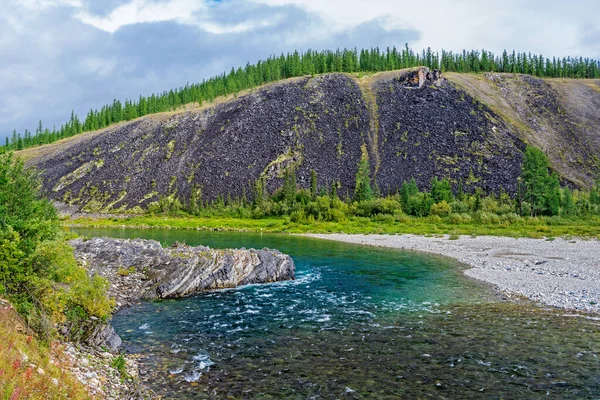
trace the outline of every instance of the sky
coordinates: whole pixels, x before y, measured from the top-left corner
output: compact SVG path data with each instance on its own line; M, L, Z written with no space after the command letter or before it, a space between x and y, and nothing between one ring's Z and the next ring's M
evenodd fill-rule
M296 50L403 46L407 43L416 50L430 47L434 50L486 49L499 53L504 49L537 53L546 56L580 56L600 59L600 10L597 0L572 0L568 5L558 0L452 0L406 1L400 0L59 0L0 0L0 141L10 135L13 129L34 131L40 119L46 128L67 121L72 109L83 118L91 108L98 108L114 99L125 100L182 86L267 57Z

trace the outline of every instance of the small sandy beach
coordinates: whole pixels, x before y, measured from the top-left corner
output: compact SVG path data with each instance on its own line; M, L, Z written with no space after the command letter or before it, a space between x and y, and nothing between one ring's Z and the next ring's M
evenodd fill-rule
M427 237L415 235L359 235L337 234L306 234L311 237L365 245L411 250L437 254L453 258L471 267L463 272L468 276L495 285L504 293L521 295L544 304L566 309L600 313L600 241L575 239L567 240L559 238L553 240L482 236L477 237L463 236L455 240L450 240L448 236L438 237Z

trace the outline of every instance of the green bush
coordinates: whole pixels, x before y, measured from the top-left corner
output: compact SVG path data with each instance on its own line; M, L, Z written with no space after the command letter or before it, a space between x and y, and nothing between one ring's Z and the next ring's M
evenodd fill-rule
M305 217L306 218L304 210L295 210L297 211L293 211L290 215L290 220L294 222L301 222L305 221Z
M410 215L423 217L429 215L431 207L434 203L434 201L428 194L424 193L419 193L416 195L412 196L408 199L407 208L406 212Z
M458 201L453 201L450 205L453 212L458 214L465 213L469 212L469 205L462 201L460 201L456 200Z
M483 211L479 211L475 213L475 217L476 221L482 224L499 224L500 222L500 217L497 215L489 212Z
M448 222L452 224L460 224L464 222L461 216L461 214L455 213L451 214L450 214L448 218Z
M447 216L451 213L452 209L452 207L445 200L441 201L432 205L430 210L430 214L435 215L437 215L441 217Z
M112 309L113 303L107 296L107 281L98 276L90 278L85 270L76 263L73 250L67 243L67 238L61 231L61 226L54 209L48 201L40 197L38 191L39 183L33 171L24 169L22 162L13 160L11 154L0 154L0 294L7 297L33 328L43 335L47 337L55 324L63 324L79 315L79 321L91 316L106 320Z

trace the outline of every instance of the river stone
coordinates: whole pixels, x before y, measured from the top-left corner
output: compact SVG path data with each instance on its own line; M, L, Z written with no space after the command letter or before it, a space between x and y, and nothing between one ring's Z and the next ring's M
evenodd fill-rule
M235 287L247 284L264 283L294 279L295 266L292 258L276 250L266 249L259 250L241 249L217 250L202 246L193 247L178 243L169 248L163 248L159 242L153 240L131 239L95 238L89 240L77 239L69 242L75 251L76 258L92 273L96 273L106 278L110 283L109 294L124 305L143 299L176 298L200 293L209 290Z
M104 347L108 348L111 352L117 352L122 343L121 339L114 329L110 324L103 324L97 326L87 340L87 343L91 346L95 348L100 348Z

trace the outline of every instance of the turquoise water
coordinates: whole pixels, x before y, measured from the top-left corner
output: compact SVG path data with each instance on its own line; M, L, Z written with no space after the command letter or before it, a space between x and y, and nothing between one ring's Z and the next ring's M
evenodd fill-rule
M385 398L600 398L599 321L586 316L566 316L558 311L539 308L529 303L517 304L504 302L489 289L463 277L460 265L445 258L395 250L366 247L292 236L164 230L106 229L76 229L78 233L88 236L133 237L151 238L167 244L177 241L216 248L241 247L276 248L292 256L296 264L296 280L220 291L184 299L143 303L122 311L114 317L113 324L123 339L127 351L138 355L147 374L143 376L147 383L166 398L290 398L294 399Z

